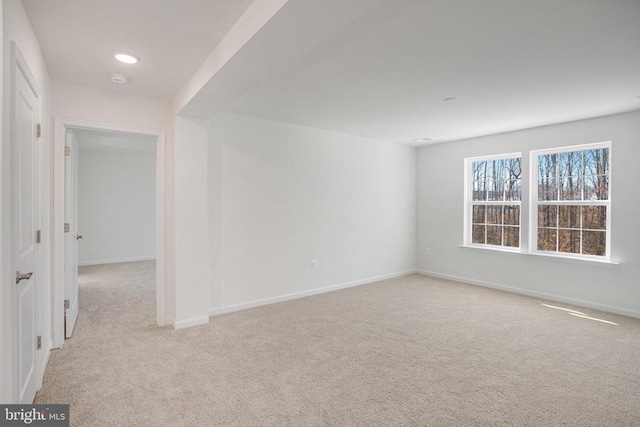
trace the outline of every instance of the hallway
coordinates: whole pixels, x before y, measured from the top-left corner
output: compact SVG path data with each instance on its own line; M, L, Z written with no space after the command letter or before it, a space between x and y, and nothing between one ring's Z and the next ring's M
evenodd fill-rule
M106 410L116 414L118 409L126 411L126 402L136 394L135 373L143 371L135 367L144 363L149 350L142 348L149 344L140 338L168 329L157 327L155 320L155 261L136 262L87 266L79 267L78 279L80 312L73 336L67 340L62 348L52 352L43 387L36 395L35 403L71 403L72 425L98 425L102 422L94 417ZM105 402L102 409L95 408L95 402ZM139 360L132 358L131 354L136 354ZM107 425L111 423L107 420L102 420ZM139 352L132 351L137 348Z

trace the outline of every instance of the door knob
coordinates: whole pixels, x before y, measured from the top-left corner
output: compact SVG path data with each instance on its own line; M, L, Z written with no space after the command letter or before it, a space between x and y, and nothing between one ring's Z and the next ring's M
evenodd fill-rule
M22 280L27 280L31 278L33 274L33 272L25 273L20 273L20 271L16 271L16 284L20 284L18 283Z
M76 238L78 240L83 238L83 236L79 234L78 234L77 233Z

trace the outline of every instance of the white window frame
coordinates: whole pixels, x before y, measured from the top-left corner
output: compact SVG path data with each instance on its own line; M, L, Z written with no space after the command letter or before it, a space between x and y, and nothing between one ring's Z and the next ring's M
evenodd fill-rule
M512 252L521 252L523 247L522 242L522 231L523 227L522 220L522 196L524 192L525 181L524 176L524 169L522 170L521 183L521 198L517 201L476 201L472 200L473 194L473 185L471 169L474 162L482 161L520 158L523 166L522 152L520 152L464 158L464 207L464 229L463 246L492 250ZM472 243L472 231L473 205L484 205L519 206L519 246L515 247Z
M612 185L612 145L610 141L596 143L576 145L546 149L534 150L530 151L530 170L528 188L529 186L529 218L529 253L564 258L582 259L602 261L611 261L611 215ZM554 154L597 149L602 149L609 148L608 196L608 200L602 200L588 201L584 200L550 201L547 200L543 201L538 201L538 157L541 155ZM579 206L606 206L606 247L604 256L570 253L555 251L542 251L537 249L538 245L538 207L541 205L554 205L558 206L562 205ZM582 231L582 224L580 228Z

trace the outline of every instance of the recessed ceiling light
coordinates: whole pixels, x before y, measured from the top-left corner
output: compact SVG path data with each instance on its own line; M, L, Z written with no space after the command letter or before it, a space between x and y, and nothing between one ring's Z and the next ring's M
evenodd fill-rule
M134 64L138 62L138 58L130 54L124 53L116 53L114 56L117 60L123 63L130 64Z
M127 83L129 79L127 76L120 74L111 74L111 79L113 83L124 84L122 83Z
M421 138L417 138L412 140L412 142L418 143L421 142L427 142L432 140L432 139L427 137L423 137Z
M448 98L444 98L443 101L446 102L454 101L458 98L454 97L446 97Z

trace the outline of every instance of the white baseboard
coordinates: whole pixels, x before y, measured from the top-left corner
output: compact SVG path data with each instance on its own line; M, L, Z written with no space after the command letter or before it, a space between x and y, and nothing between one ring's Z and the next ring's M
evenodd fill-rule
M170 319L171 325L176 329L182 329L201 325L209 323L209 316L199 316L197 317L175 321L174 319Z
M99 265L106 264L121 263L141 261L155 260L157 258L154 256L145 256L143 257L134 257L114 259L85 261L79 262L78 263L79 266L84 266Z
M43 385L44 376L49 362L52 348L51 347L51 343L49 342L46 347L45 346L42 350L46 352L43 359L42 365L40 366L40 370L39 372L40 376L38 379L38 383L37 390L41 389Z
M411 274L416 273L417 269L412 269L403 271L344 283L305 291L298 292L240 303L216 308L208 309L209 316L214 316L271 304L310 296L333 291L357 286Z
M416 271L420 274L450 280L467 284L491 288L548 300L560 302L582 307L596 309L602 311L636 318L640 318L640 311L589 301L540 292L516 287L477 280L453 275L440 273L419 269Z

